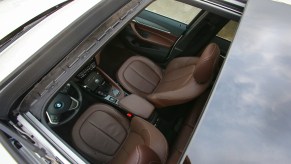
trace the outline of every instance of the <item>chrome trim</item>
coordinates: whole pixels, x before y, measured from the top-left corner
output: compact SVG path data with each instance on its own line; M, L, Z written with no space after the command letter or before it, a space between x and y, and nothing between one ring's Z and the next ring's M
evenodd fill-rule
M241 14L243 13L239 11L231 8L229 7L227 7L224 5L219 4L209 0L204 0L205 3L209 3L209 4L217 6L221 8L226 9L230 11L235 12ZM238 5L241 7L245 7L245 5L241 6L242 5Z
M50 117L49 113L46 111L46 114L50 123L54 125L56 125L60 123L58 122L53 122Z
M141 22L134 19L131 21L134 22L138 24L143 25L147 27L152 28L156 30L158 30L162 32L164 32L170 34L171 34L171 32L166 30L160 29L156 27L152 26L149 25Z
M74 110L78 108L79 106L79 101L76 99L70 96L70 97L72 101L71 105L69 110ZM76 105L73 107L71 106Z
M236 5L244 8L246 4L238 1L230 0L228 1L226 2L228 2Z
M104 99L108 101L117 105L118 105L119 100L115 97L108 95L104 98ZM111 98L113 98L117 101L115 102L113 102L109 99Z

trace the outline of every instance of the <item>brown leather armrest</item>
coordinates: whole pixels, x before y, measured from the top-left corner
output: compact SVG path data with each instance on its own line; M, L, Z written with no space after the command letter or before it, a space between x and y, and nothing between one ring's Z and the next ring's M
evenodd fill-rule
M161 164L161 161L156 153L151 149L147 146L143 145L138 145L131 153L130 151L129 157L125 163L130 164Z
M154 109L154 106L146 100L143 98L137 95L133 94L130 95L123 98L119 101L119 106L123 108L129 112L135 115L139 116L143 118L149 118L149 117L152 113Z

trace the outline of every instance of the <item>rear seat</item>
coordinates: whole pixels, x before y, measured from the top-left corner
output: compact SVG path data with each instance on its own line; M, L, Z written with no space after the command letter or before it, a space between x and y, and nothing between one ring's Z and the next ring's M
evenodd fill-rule
M196 124L198 120L206 102L208 98L210 92L208 91L206 92L204 92L194 103L194 104L192 108L189 112L189 114L184 123L174 145L171 150L170 155L167 161L168 164L174 164L178 163L179 160L183 154L184 151L187 145L188 141L196 127Z

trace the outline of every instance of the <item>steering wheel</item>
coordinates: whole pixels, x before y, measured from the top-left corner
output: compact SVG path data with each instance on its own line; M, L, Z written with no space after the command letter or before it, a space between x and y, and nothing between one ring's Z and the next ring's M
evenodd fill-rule
M65 85L53 99L50 103L46 111L46 115L48 119L48 125L52 127L54 126L58 126L64 124L68 122L76 116L81 107L82 103L82 96L81 91L79 87L76 83L71 81ZM71 89L75 90L77 94L73 96L69 94Z

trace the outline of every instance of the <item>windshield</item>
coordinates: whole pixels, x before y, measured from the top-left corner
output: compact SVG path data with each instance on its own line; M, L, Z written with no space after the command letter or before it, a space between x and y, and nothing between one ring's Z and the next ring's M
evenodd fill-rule
M1 40L6 36L22 25L24 24L33 18L47 10L65 1L66 0L1 0L0 3L0 21L2 25L1 27L0 34L0 40Z

